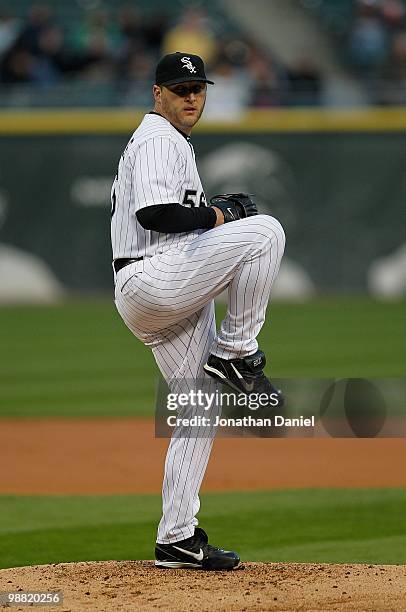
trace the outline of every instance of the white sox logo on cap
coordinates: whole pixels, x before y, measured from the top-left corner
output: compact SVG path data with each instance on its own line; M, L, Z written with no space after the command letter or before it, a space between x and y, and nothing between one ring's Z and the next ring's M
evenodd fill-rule
M164 56L158 63L156 69L155 80L156 86L177 84L194 80L214 84L211 80L207 79L205 72L203 59L196 55L185 52L175 52Z
M183 68L187 68L190 72L192 74L196 73L196 68L192 63L190 59L190 57L185 56L181 58L181 62L184 64Z

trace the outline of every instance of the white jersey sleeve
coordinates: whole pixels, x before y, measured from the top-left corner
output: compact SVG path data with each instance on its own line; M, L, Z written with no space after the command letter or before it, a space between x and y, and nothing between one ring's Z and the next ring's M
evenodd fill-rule
M137 220L136 212L145 207L161 204L171 204L178 203L188 207L206 206L206 199L196 165L194 150L189 138L180 132L160 115L150 113L145 116L140 126L136 129L124 150L119 162L117 174L112 185L111 198L112 205L111 226L111 235L113 260L124 258L149 257L189 242L205 230L197 230L175 233L162 233L144 229Z
M136 209L146 206L169 203L177 203L181 201L182 189L185 179L185 169L186 163L174 142L166 137L156 137L148 140L141 145L136 152L133 169L133 178L136 202Z

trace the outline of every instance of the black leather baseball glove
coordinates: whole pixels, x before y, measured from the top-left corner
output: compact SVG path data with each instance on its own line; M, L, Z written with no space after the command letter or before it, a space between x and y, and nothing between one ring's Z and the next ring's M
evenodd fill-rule
M222 194L214 196L210 199L210 206L214 206L220 209L224 216L224 223L226 223L252 216L257 215L258 211L255 203L251 199L250 195L245 193L233 193L231 194Z

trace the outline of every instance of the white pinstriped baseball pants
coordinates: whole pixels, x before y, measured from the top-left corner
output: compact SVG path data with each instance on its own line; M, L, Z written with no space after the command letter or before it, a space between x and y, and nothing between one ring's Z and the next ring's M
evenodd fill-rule
M207 378L202 367L210 353L229 359L253 354L258 348L256 338L263 324L272 286L278 272L285 245L285 235L282 227L276 219L267 215L258 215L216 227L201 234L189 243L127 266L118 272L116 279L115 302L122 319L134 335L151 348L160 371L172 391L178 388L181 381ZM174 432L167 451L163 484L163 514L158 529L157 543L171 543L191 537L198 522L196 516L200 507L199 492L210 454L215 433L214 427L201 437L177 437ZM228 286L228 306L226 315L217 334L216 330L213 298L223 291Z

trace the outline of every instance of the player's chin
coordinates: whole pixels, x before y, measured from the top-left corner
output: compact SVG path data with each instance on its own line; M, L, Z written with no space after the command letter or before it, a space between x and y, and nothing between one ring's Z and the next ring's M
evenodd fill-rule
M192 109L194 110L184 110L182 114L183 122L190 127L193 127L196 123L200 117L200 112L196 109Z

